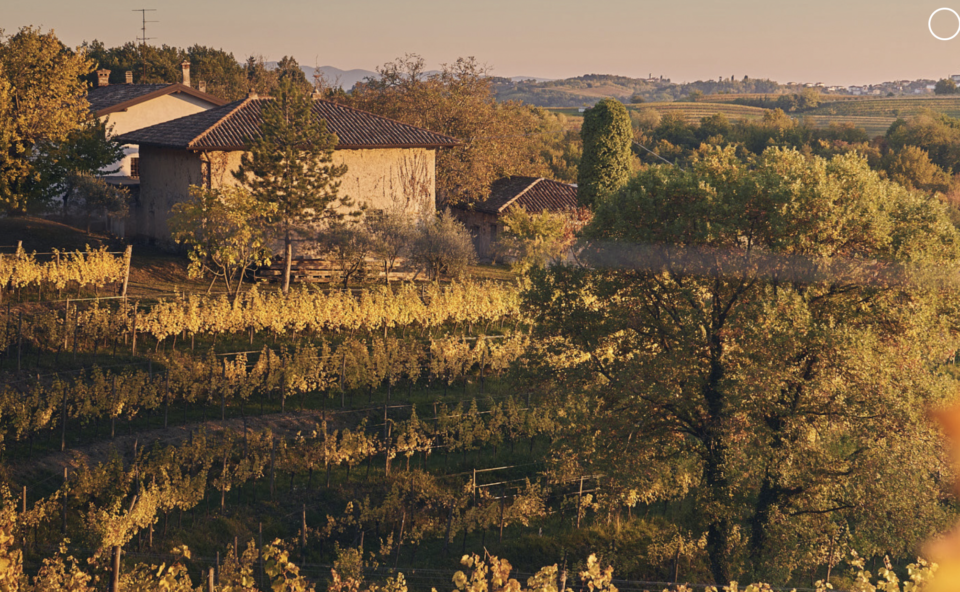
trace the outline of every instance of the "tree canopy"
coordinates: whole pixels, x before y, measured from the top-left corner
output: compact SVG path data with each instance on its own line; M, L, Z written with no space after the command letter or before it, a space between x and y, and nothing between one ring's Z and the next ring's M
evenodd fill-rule
M925 413L955 395L956 381L944 365L958 350L955 278L960 264L960 237L939 201L884 180L859 156L847 154L826 159L776 147L741 162L733 149L703 148L685 171L672 166L650 166L620 191L599 204L582 237L591 243L586 268L555 266L535 273L526 300L543 344L530 371L531 381L566 407L568 436L560 445L559 460L582 474L604 474L606 494L644 501L672 500L680 509L669 521L696 541L702 534L712 573L718 583L747 576L785 581L791 572L824 560L824 550L855 548L867 554L908 553L943 523L946 466ZM932 270L948 282L929 281Z
M44 152L45 146L66 143L89 117L84 78L93 68L93 62L80 53L73 52L59 41L52 31L45 33L36 28L25 27L7 38L0 29L0 133L0 203L9 208L22 210L26 208L43 176L36 154Z
M487 69L472 58L461 58L452 64L443 65L438 73L427 74L422 56L408 55L376 69L380 77L356 85L352 94L338 99L359 108L456 138L462 142L460 146L439 151L437 158L437 193L440 200L448 203L481 201L486 198L491 183L502 177L512 175L543 175L547 170L540 154L543 111L513 102L496 102Z

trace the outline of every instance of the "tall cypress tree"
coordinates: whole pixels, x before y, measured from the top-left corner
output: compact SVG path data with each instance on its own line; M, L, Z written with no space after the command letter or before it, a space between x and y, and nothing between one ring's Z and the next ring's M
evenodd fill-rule
M578 170L578 197L581 204L593 208L603 196L613 192L625 185L629 178L630 166L630 151L633 134L629 115L625 106L615 99L606 98L601 100L592 108L586 111L581 129L581 136L583 143L583 151Z
M350 207L354 204L348 197L339 195L340 178L347 172L347 165L332 165L332 154L338 142L337 135L327 131L326 122L312 114L312 98L298 85L287 79L279 84L275 98L265 103L262 110L262 124L259 136L249 139L250 149L242 157L240 166L234 174L236 178L249 186L254 196L262 202L276 204L276 213L271 221L278 234L284 239L285 253L283 288L284 294L289 291L292 257L292 238L297 229L314 222L341 219L345 214L336 210L336 206Z

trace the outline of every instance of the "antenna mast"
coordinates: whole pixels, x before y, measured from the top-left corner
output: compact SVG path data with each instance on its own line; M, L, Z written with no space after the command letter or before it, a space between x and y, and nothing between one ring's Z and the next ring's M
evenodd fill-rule
M142 20L141 35L137 39L141 44L142 77L141 79L141 83L145 83L146 75L146 41L154 38L148 38L146 35L146 24L160 22L155 20L150 21L146 20L146 12L155 12L157 9L133 9L134 12L142 12Z

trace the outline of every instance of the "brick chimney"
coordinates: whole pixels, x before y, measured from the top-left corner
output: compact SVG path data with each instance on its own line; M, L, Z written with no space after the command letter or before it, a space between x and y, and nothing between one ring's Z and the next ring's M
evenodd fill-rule
M197 87L200 92L206 92L206 82L202 80L198 82L198 87Z
M125 74L125 80L126 84L133 84L133 72L131 71L126 71Z
M111 71L106 69L101 69L96 71L98 79L97 87L105 87L109 85L109 77Z
M182 73L182 84L186 86L190 86L190 63L187 59L181 63Z

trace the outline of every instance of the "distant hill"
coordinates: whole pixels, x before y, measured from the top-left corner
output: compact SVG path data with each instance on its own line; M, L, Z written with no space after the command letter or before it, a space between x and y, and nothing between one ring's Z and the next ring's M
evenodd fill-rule
M313 82L315 71L319 70L329 85L338 85L345 90L351 90L356 83L361 81L368 77L372 77L376 78L378 76L376 72L362 69L343 70L332 66L323 66L319 68L315 68L308 66L301 66L301 70L305 73L308 81ZM277 62L266 62L265 65L272 69L277 67Z
M377 72L361 69L342 70L332 66L323 66L318 69L324 77L327 82L332 85L338 83L340 87L346 90L352 89L355 84L362 81L366 78L378 78ZM301 66L309 80L313 80L315 69L313 68Z
M530 81L521 77L495 79L494 85L498 100L513 100L541 107L570 107L591 106L604 97L615 98L628 103L635 95L648 102L670 102L686 96L695 91L708 95L715 93L753 93L776 94L791 92L799 92L800 88L781 85L774 81L763 79L730 79L701 81L677 84L668 79L654 77L643 79L616 75L589 74L561 80L546 80Z

